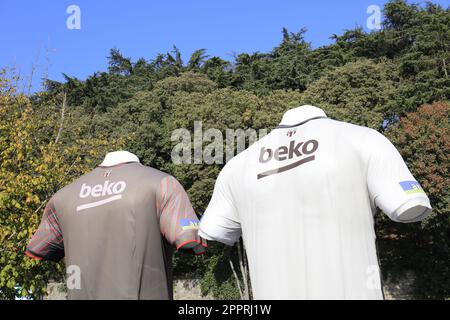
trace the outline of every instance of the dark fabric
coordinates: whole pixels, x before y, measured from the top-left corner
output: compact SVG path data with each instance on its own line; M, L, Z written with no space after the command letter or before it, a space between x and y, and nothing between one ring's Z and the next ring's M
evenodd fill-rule
M79 287L69 288L69 299L171 299L172 295L170 251L166 245L176 246L184 242L192 244L185 246L191 250L200 251L204 250L195 225L197 217L182 186L170 175L138 163L128 163L112 167L99 167L57 192L52 199L50 210L46 210L41 225L29 245L30 252L46 259L52 258L65 253L65 262L69 272L68 277L76 280L79 272ZM182 228L186 221L181 219L192 221L188 228ZM169 187L163 189L162 184Z

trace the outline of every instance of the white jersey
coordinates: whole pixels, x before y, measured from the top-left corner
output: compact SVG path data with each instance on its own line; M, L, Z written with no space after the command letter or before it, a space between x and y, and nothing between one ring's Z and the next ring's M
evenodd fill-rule
M383 299L376 248L373 216L378 206L392 220L400 222L411 222L421 220L431 212L429 200L420 185L411 174L397 150L383 135L371 129L329 119L322 110L312 106L305 106L287 111L280 126L228 162L217 179L211 201L200 222L200 235L205 238L233 245L242 234L248 257L254 299Z

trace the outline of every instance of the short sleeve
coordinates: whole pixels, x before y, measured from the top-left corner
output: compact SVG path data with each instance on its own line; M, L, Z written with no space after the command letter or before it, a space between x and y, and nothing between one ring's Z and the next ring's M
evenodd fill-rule
M190 250L196 254L203 254L207 246L206 242L199 237L198 232L198 227L199 221L193 209L186 192L179 182L173 176L167 176L160 181L157 196L157 212L160 224L160 230L162 234L170 244L174 245L178 249Z
M235 201L232 194L232 190L231 181L233 177L228 163L220 173L216 181L212 197L206 210L201 219L199 235L205 239L218 241L231 246L241 237L241 226Z
M63 237L59 223L57 213L55 209L53 200L51 198L46 206L40 225L28 244L25 254L30 257L40 260L42 259L56 261L61 260L64 256L64 252Z
M370 130L364 142L367 156L367 183L372 206L378 207L391 219L398 222L415 222L423 219L431 213L431 206L428 198L423 189L410 172L398 151L388 139L378 132L374 130Z

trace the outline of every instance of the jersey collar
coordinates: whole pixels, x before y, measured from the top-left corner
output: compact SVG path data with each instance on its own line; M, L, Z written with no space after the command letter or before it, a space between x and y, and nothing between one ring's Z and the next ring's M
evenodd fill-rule
M119 164L132 162L136 162L140 163L140 162L137 156L127 151L114 151L116 152L111 152L106 155L103 161L100 165L102 167L107 167L114 166Z
M327 116L323 110L314 106L310 105L305 105L288 110L284 115L281 122L277 128L295 127L314 119L327 118Z

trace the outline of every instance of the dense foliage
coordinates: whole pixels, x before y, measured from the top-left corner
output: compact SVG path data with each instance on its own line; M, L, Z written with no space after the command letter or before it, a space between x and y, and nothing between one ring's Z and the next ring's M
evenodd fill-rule
M413 284L414 293L419 298L432 298L437 299L449 296L450 280L449 274L450 270L450 193L449 189L450 181L450 103L435 103L430 105L423 105L415 112L409 113L393 126L387 130L386 134L400 151L411 171L421 184L428 195L433 207L433 215L421 223L403 225L390 222L379 215L378 230L382 252L381 258L385 273L395 278L411 270L418 276Z
M171 151L174 146L171 136L174 129L187 128L193 136L194 121L202 121L203 129L216 128L225 134L225 129L272 129L287 109L305 103L320 106L333 118L374 128L384 132L399 149L414 174L430 196L435 214L423 224L403 225L390 222L378 214L377 221L383 278L398 279L400 286L405 269L415 274L414 296L424 298L450 298L449 248L450 244L449 197L449 110L450 10L431 3L423 7L400 0L392 0L385 4L383 30L368 33L359 28L348 30L342 35L332 35L333 44L314 49L304 39L305 29L293 33L283 28L281 43L268 53L240 53L233 62L208 56L205 49L197 50L185 64L177 48L150 61L143 58L133 61L114 48L110 51L108 72L97 72L83 81L66 75L64 83L46 79L45 90L30 97L15 93L5 74L0 75L0 242L0 298L10 298L18 295L41 297L47 280L62 278L61 266L52 263L31 261L23 257L23 250L27 240L36 228L46 199L58 189L95 165L106 151L122 147L138 155L144 163L173 174L185 187L197 212L201 214L209 201L215 180L223 164L174 164L171 160ZM176 255L174 259L176 277L200 277L203 291L219 298L239 298L229 259L236 262L236 251L214 243L207 258L195 258ZM211 141L203 141L205 147Z

